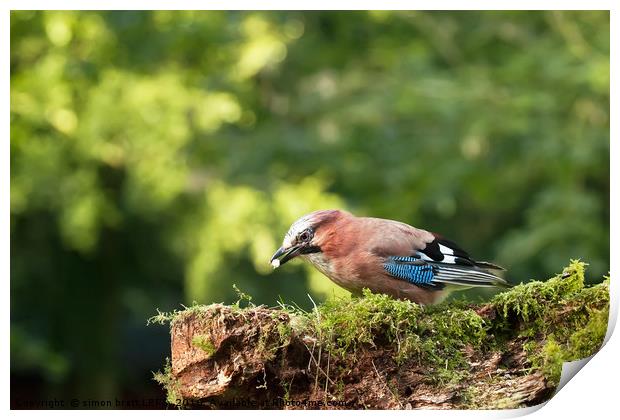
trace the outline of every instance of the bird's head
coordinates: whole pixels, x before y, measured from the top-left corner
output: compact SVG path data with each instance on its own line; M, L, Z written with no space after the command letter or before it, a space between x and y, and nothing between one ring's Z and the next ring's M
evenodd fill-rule
M322 247L329 239L335 223L342 218L350 214L340 210L320 210L306 215L295 221L291 226L285 236L281 247L275 252L270 261L273 267L276 268L297 256L318 253L322 252Z

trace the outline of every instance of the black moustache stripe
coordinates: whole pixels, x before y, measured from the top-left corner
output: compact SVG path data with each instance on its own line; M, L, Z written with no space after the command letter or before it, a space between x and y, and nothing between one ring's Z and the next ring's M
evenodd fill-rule
M321 248L318 246L310 246L302 249L300 253L303 254L309 254L321 252Z

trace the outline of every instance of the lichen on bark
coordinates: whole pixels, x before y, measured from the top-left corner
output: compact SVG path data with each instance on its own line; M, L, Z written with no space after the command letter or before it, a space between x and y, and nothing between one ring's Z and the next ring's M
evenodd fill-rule
M170 324L172 359L168 369L155 377L167 390L170 401L179 406L193 408L515 408L539 404L552 396L558 382L563 362L590 356L601 347L607 327L609 300L609 278L593 286L584 286L586 264L573 260L562 273L544 282L536 281L516 286L483 304L452 302L426 307L366 291L361 298L333 298L307 312L285 305L275 308L256 306L197 305L170 313L160 313L150 321Z

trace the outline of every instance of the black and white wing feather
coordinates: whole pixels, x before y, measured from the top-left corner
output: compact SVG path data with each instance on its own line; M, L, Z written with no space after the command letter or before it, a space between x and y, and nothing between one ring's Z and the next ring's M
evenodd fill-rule
M407 257L397 256L389 257L384 264L384 269L393 277L427 288L439 289L449 285L465 288L472 287L511 287L505 280L488 270L500 271L505 269L491 263L475 261L464 251L453 242L435 235L435 239L424 248Z

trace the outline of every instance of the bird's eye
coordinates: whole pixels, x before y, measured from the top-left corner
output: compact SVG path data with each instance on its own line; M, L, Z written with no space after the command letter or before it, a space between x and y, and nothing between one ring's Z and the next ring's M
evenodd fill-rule
M311 238L311 233L307 230L300 233L299 238L298 238L300 242L309 242Z

